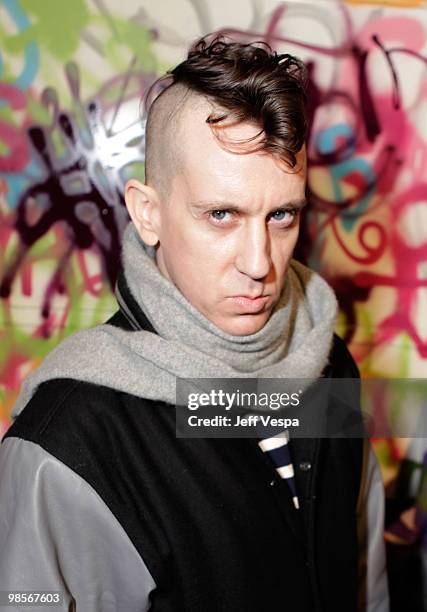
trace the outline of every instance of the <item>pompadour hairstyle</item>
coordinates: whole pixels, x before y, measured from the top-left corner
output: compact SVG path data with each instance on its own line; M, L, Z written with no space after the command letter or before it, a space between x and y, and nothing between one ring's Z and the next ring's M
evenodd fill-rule
M222 36L209 35L194 43L190 49L187 58L153 85L158 86L164 80L171 81L165 90L177 83L186 86L189 90L208 97L214 101L221 112L212 112L206 120L216 132L228 118L238 122L252 122L259 126L261 132L249 140L256 140L256 146L245 152L252 152L262 150L280 157L292 168L296 166L296 155L306 140L307 126L306 101L307 71L302 61L289 54L279 54L263 41L246 44L227 40ZM151 87L148 96L153 92Z

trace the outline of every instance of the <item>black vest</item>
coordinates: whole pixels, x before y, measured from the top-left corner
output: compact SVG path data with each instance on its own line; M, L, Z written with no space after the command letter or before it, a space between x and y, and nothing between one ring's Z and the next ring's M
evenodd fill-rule
M294 439L289 442L301 510L294 509L288 485L278 476L270 459L259 449L256 439L177 439L175 433L175 410L165 403L146 400L105 387L68 379L44 382L4 437L16 436L35 442L72 469L93 487L120 522L151 572L157 586L152 598L151 610L163 612L261 612L277 610L295 612L355 612L357 601L357 557L356 506L361 476L362 439ZM358 377L358 370L344 343L335 335L329 364L323 375L335 377ZM108 322L130 329L126 319L120 311ZM143 319L142 324L147 328L152 327Z

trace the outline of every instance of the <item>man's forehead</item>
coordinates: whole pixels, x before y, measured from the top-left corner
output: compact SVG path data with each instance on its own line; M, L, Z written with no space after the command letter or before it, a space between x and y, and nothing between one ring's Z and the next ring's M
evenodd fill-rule
M262 126L255 121L248 120L242 121L237 119L231 111L223 107L211 97L193 90L183 84L178 83L171 86L156 100L153 109L157 126L158 137L167 138L167 133L174 143L170 142L170 146L174 146L182 155L193 144L197 148L208 146L215 148L219 146L227 151L239 154L246 154L260 145L265 136ZM296 155L298 167L305 166L306 151L304 145ZM218 122L214 120L218 118L222 119Z
M254 154L272 157L272 153L261 149L261 143L266 138L262 127L254 121L239 121L230 112L216 104L213 100L205 96L196 94L188 97L185 101L180 112L179 127L182 153L194 151L198 163L202 162L210 151L215 152L220 149L229 154L238 155L249 155ZM291 169L285 160L278 156L274 155L276 161L285 171L293 173L303 172L306 168L306 147L304 145L295 155L297 162L295 168ZM208 123L206 119L222 115L225 119L218 123Z

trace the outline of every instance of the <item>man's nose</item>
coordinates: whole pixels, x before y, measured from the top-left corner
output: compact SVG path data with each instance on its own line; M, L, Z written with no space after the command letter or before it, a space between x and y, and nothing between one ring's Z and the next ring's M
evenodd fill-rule
M254 222L248 224L244 231L239 237L239 241L235 263L238 270L253 279L262 279L267 276L271 266L270 241L269 233L265 223Z

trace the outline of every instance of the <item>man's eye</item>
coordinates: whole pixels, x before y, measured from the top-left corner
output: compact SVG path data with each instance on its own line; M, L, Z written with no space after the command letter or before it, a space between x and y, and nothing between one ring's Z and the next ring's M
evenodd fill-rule
M216 221L221 221L225 219L225 217L228 213L228 211L224 210L215 210L210 212L211 217Z
M281 221L292 222L295 217L296 217L297 213L297 211L293 209L288 209L290 210L279 210L275 211L271 214L271 218L276 221Z

